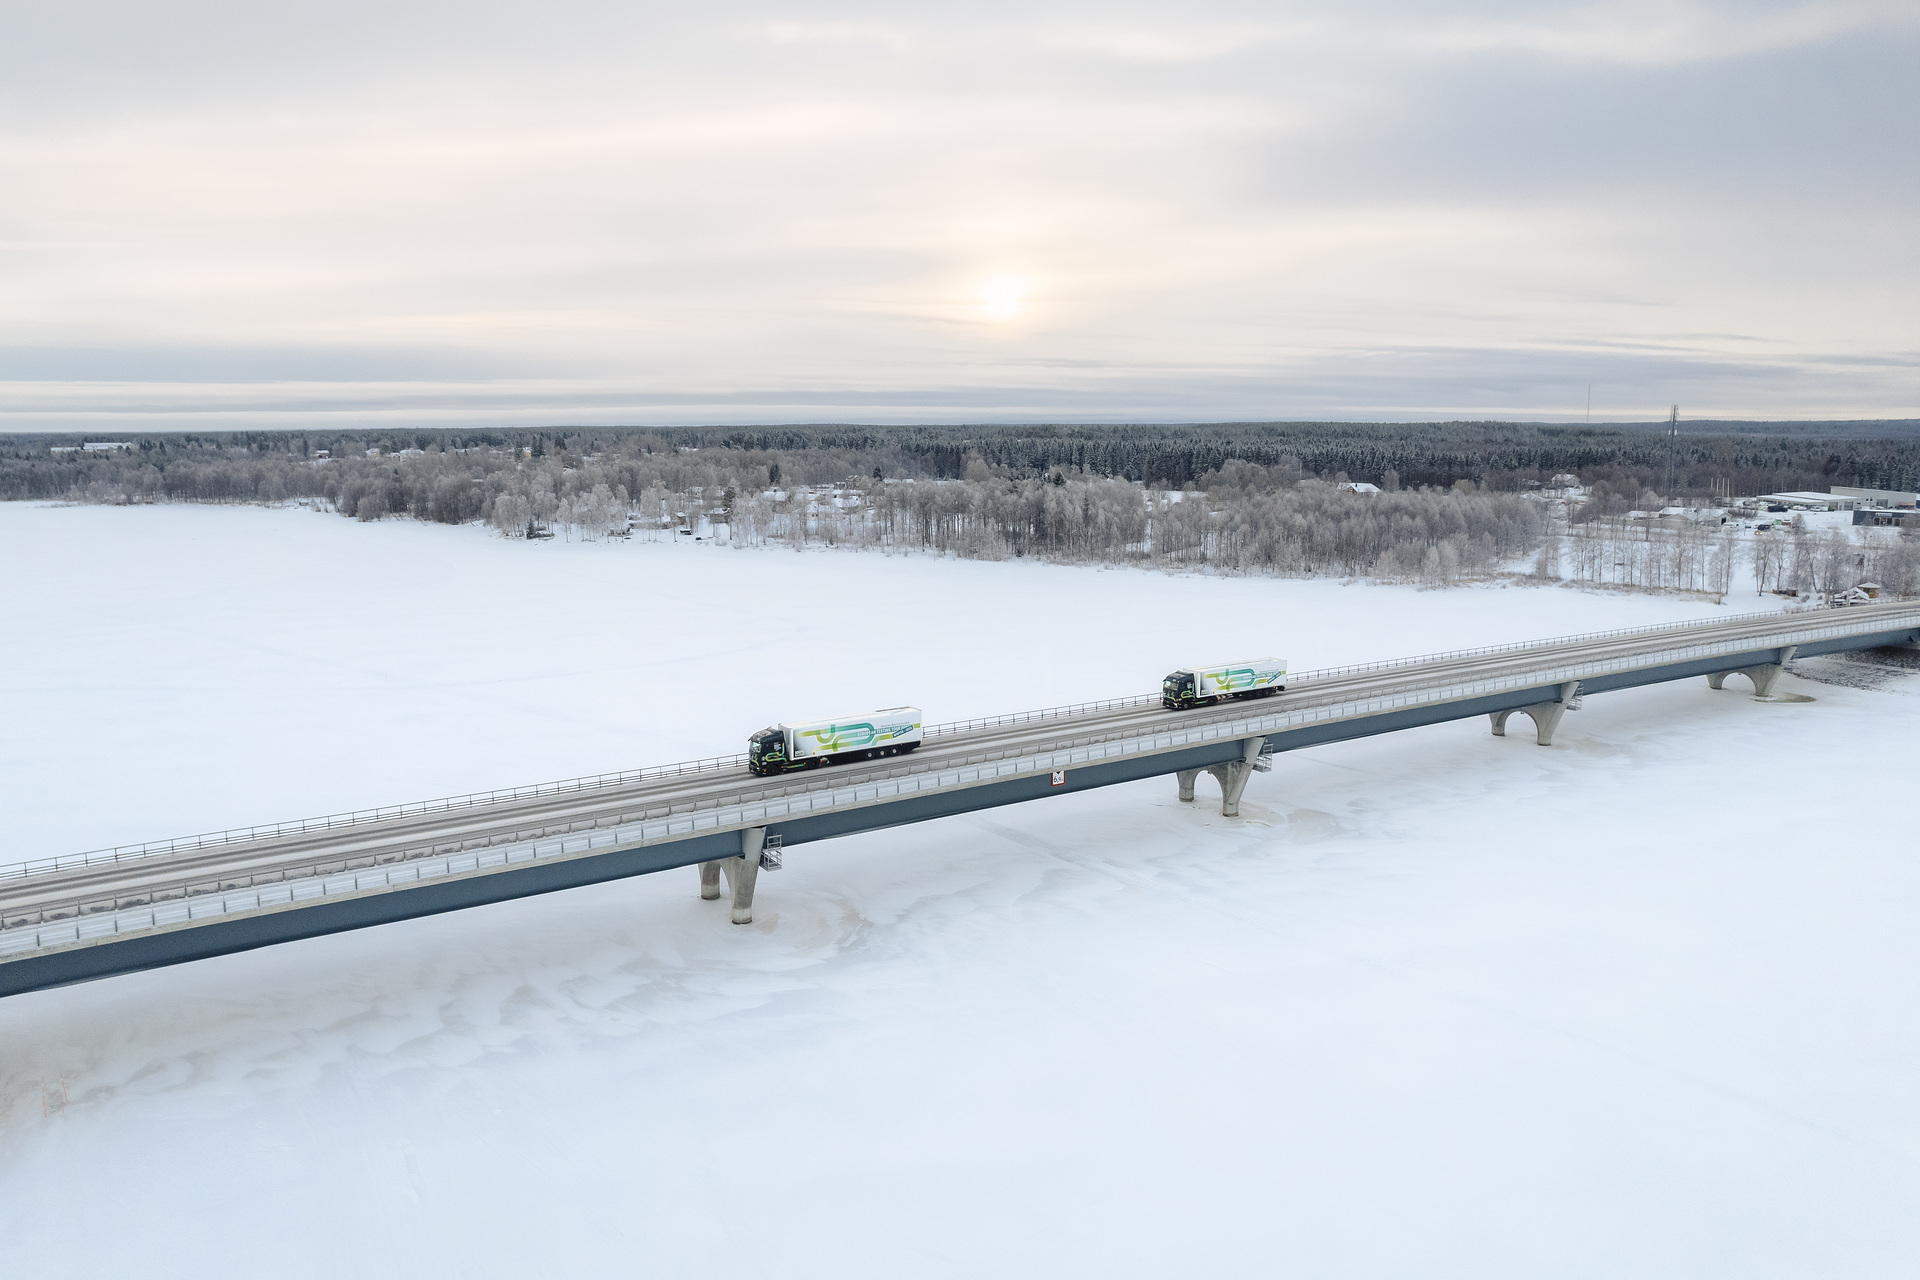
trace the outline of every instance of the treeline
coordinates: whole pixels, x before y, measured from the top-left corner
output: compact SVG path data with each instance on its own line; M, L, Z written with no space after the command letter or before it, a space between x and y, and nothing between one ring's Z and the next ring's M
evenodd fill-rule
M1866 581L1878 584L1886 593L1909 597L1920 595L1920 537L1874 538L1833 528L1819 533L1809 531L1798 517L1788 529L1762 532L1753 537L1750 553L1756 591L1790 589L1806 594L1833 596Z
M1032 557L1071 562L1132 563L1291 575L1374 576L1444 584L1479 575L1537 546L1548 521L1541 505L1513 493L1485 491L1466 479L1446 488L1402 486L1365 496L1309 474L1290 456L1268 466L1233 458L1182 487L1166 488L1061 466L1027 476L967 452L955 478L894 442L879 448L856 440L796 449L790 439L708 447L673 443L656 432L611 437L547 435L515 448L513 439L402 439L393 454L352 442L283 436L143 439L131 452L14 455L0 464L5 496L96 502L316 502L357 520L405 517L447 523L486 521L507 536L601 537L725 525L735 543L821 544L939 552L979 558Z
M776 464L804 483L878 470L887 478L962 479L976 460L1015 479L1066 471L1178 490L1236 461L1328 480L1346 479L1393 487L1450 486L1461 479L1495 491L1516 492L1566 473L1634 495L1651 490L1670 500L1728 489L1737 494L1848 486L1920 489L1920 423L1824 423L1825 434L1809 433L1808 424L1688 423L1672 448L1672 493L1668 493L1669 441L1653 429L1480 422L1440 423L1238 423L1185 425L1013 425L890 427L828 425L649 429L625 428L244 433L136 437L134 456L49 452L50 446L78 444L79 437L15 436L0 440L0 498L64 497L99 480L121 487L129 464L151 465L164 474L148 483L159 491L196 500L250 500L275 484L276 468L243 465L310 458L323 449L338 458L403 452L652 458L690 451L724 453L731 472Z
M1730 589L1743 549L1734 528L1687 524L1668 528L1647 520L1602 519L1569 524L1563 536L1550 536L1535 566L1536 575L1598 585L1624 586L1653 591L1688 591L1725 595Z
M1117 563L1297 576L1366 576L1444 585L1489 573L1538 546L1549 521L1542 505L1511 494L1474 492L1466 481L1457 489L1404 490L1364 496L1296 473L1232 463L1184 491L1161 491L1118 480L1056 471L1042 479L1009 480L976 461L966 479L921 483L875 482L836 488L818 499L760 494L734 504L728 515L734 540L935 551L977 558L1030 557L1080 563Z
M1534 576L1657 590L1727 591L1744 546L1721 532L1621 519L1626 508L1663 500L1615 451L1607 467L1567 468L1592 484L1594 500L1557 525L1547 504L1522 495L1527 471L1492 471L1439 483L1410 483L1394 467L1378 473L1379 493L1350 492L1351 470L1316 471L1298 454L1272 451L1272 461L1232 456L1178 484L1063 463L1039 466L1046 428L1004 429L999 457L961 436L861 428L795 428L761 433L676 431L174 436L138 437L129 451L53 453L42 439L0 441L0 497L105 503L306 501L362 521L399 517L454 524L484 521L508 537L690 537L723 525L734 544L821 545L1302 576L1333 575L1446 585L1529 563ZM1760 580L1825 591L1842 578L1877 579L1900 593L1920 592L1920 538L1886 544L1843 535L1756 544L1753 565ZM1132 444L1154 449L1203 448L1195 429L1143 428ZM1913 447L1899 440L1803 441L1838 458L1842 449L1877 449L1896 461ZM1796 457L1794 443L1751 438L1721 444ZM1494 423L1473 448L1454 440L1461 459L1493 459ZM1061 439L1126 448L1129 427L1104 444L1066 427ZM1834 482L1886 479L1837 469Z
M1736 527L1682 523L1678 525L1611 517L1572 522L1546 536L1532 569L1536 577L1655 591L1690 591L1726 596L1741 565L1750 566L1755 593L1786 589L1808 597L1831 598L1869 581L1895 596L1920 596L1920 536L1874 536L1886 532L1858 529L1809 530L1800 516L1784 529L1761 530L1743 538Z

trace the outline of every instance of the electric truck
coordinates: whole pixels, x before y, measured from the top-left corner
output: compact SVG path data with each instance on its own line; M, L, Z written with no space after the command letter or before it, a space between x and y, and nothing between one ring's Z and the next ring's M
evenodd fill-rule
M1285 659L1266 658L1257 660L1180 668L1163 678L1162 703L1168 709L1182 710L1213 705L1225 700L1266 696L1283 692L1285 687L1286 665Z
M795 770L903 754L922 743L922 711L913 707L896 707L847 716L797 723L781 723L762 730L749 738L748 766L753 775L768 776Z

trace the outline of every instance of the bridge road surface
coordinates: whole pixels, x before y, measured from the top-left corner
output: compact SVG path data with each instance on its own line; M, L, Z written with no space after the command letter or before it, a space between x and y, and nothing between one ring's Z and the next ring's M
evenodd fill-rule
M1184 712L1166 711L1155 695L929 727L925 744L909 755L766 778L752 776L738 757L9 865L0 865L0 996L697 863L724 866L750 912L755 873L741 856L772 836L783 847L1172 772L1188 800L1202 770L1220 779L1225 813L1233 814L1248 775L1269 753L1486 714L1499 732L1516 709L1533 716L1542 746L1583 695L1671 680L1744 671L1763 694L1790 657L1920 642L1920 604L1903 603L1756 615L1538 642L1291 675L1285 693Z

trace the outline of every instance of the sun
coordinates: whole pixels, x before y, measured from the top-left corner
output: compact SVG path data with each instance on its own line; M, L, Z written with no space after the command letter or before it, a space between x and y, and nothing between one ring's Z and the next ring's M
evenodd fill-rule
M1027 293L1027 282L1021 277L1009 275L998 275L983 281L980 291L981 304L988 319L998 322L1008 321L1017 317L1024 307Z

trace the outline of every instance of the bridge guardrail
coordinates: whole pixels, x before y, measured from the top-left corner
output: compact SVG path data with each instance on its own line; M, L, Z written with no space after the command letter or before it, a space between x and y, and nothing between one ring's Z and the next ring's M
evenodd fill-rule
M399 887L392 877L399 868L441 857L449 874L455 874L455 860L472 861L472 870L592 849L603 839L621 843L619 831L595 830L475 850L444 852L432 847L379 857L327 857L301 866L245 875L201 876L112 895L82 895L0 916L0 956L122 932L122 914L129 910L147 915L147 922L126 921L135 931L199 918L191 902L203 896L220 895L217 915L269 906L259 894L263 885L319 885L312 892L330 894L329 877L347 877L341 890L355 893L367 887L359 873L382 871L381 885ZM1560 668L1481 678L1454 678L1378 694L1328 694L1280 707L1265 715L1248 713L1260 704L1235 704L1199 720L1183 720L1162 733L1097 732L1084 741L1052 746L1053 756L1119 740L1135 745L1120 747L1121 753L1142 751L1139 742L1163 739L1176 743L1248 732L1268 733L1306 724L1570 678L1578 678L1615 668L1609 661L1587 658ZM865 778L847 785L829 775L758 799L763 806L785 798L789 808L799 796L827 791L827 807L836 807L836 794L872 790L876 782L912 775L936 777L1031 752L1031 746L1016 745L982 752L923 771L904 764L888 771L883 779ZM1709 654L1726 646L1703 643L1647 652L1646 656L1670 662ZM699 825L699 814L672 816L642 820L628 826L643 832L653 823L667 839L675 822ZM1845 626L1815 626L1786 633L1782 644L1846 634ZM252 891L254 902L230 909L228 897ZM415 868L408 879L417 883L426 874ZM291 888L283 905L291 904L300 894ZM51 943L44 941L50 925L58 937Z
M619 831L596 830L473 850L446 852L431 848L378 857L333 856L293 867L240 875L200 876L111 895L84 895L23 909L0 918L0 956L148 928L270 906L260 895L262 887L308 884L311 894L290 888L284 906L303 896L332 894L336 878L341 892L358 892L370 887L360 873L380 873L378 886L402 887L393 877L403 868L439 858L447 868L434 874L459 874L456 862L471 862L470 871L592 850L599 842L623 843ZM1279 731L1314 723L1593 674L1615 668L1612 662L1587 658L1559 668L1482 678L1454 678L1378 694L1333 693L1279 707L1265 714L1250 714L1260 703L1234 704L1200 720L1184 720L1157 734L1118 730L1050 748L1054 756L1117 741L1122 754L1144 750L1140 743L1164 739L1176 745L1193 740ZM845 784L829 775L757 801L762 805L827 791L826 808L838 806L837 794L871 791L876 783L912 775L937 777L1032 753L1030 744L985 751L923 771L903 764L883 776ZM675 823L701 824L699 813L638 821L628 827L644 832L652 826L662 833L641 840L670 839ZM1646 655L1663 661L1679 661L1725 649L1722 645L1705 643L1651 651ZM1814 626L1787 633L1782 644L1846 634L1845 626ZM218 907L200 913L191 903L218 895ZM416 884L427 874L415 868L405 878Z
M1301 673L1298 678L1326 678L1413 665L1456 660L1460 658L1522 652L1568 644L1655 634L1711 625L1715 626L1790 617L1808 613L1828 611L1823 607L1817 606L1737 614L1703 623L1698 621L1658 624L1581 634L1576 636L1440 652L1407 659L1394 659L1366 664L1356 664Z
M1159 702L1159 695L1137 695L1132 697L1118 698L961 721L945 722L925 727L923 735L930 738L1049 719L1150 705Z
M746 755L737 754L362 810L103 849L0 865L0 881L54 871L165 856L283 835L294 835L551 795L613 787L659 778L745 767ZM1773 619L1786 619L1818 612L1858 613L1857 607L1843 610L1818 607L1761 611L1702 621L1655 624L1516 643L1448 651L1288 674L1291 682L1408 668L1467 657L1520 653L1560 646ZM1159 695L1148 694L926 726L924 733L929 738L1044 719L1153 704ZM1909 607L1920 613L1920 603Z
M0 865L0 879L12 879L53 871L170 855L254 840L338 829L374 822L614 786L658 778L744 767L747 756L739 754L468 794L254 826Z

